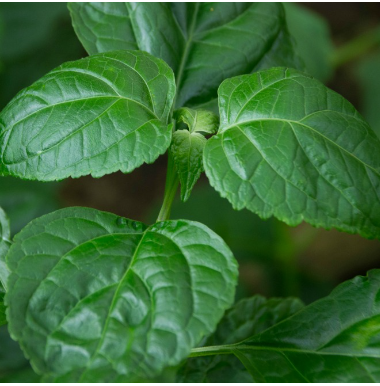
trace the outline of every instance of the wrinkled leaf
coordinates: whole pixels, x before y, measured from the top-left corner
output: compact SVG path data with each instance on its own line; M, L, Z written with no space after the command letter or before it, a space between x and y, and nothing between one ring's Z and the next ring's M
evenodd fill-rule
M319 79L320 81L325 82L329 80L333 74L333 68L331 60L331 56L334 48L327 21L322 17L311 10L306 8L301 5L292 3L285 2L283 4L285 8L286 18L290 34L295 40L295 50L305 63L306 69L309 74Z
M177 365L201 339L205 335L213 331L224 311L233 302L237 273L236 262L227 246L217 235L202 224L181 220L160 222L150 227L107 213L85 208L70 208L58 211L33 221L16 236L7 258L8 265L11 271L7 296L9 327L13 337L18 341L38 372L56 376L58 382L84 381L125 382L154 378L166 367Z
M5 213L0 206L0 293L2 290L6 290L7 287L6 284L9 273L5 260L7 253L11 244L11 240L10 229L9 221ZM1 306L0 304L0 314L1 312ZM1 326L1 321L0 324Z
M84 46L90 54L117 49L138 49L146 51L166 61L174 70L179 91L176 106L208 104L210 109L216 103L217 89L222 81L231 76L243 74L274 66L288 66L299 68L304 67L293 53L293 45L287 31L283 7L278 3L228 3L70 3L69 7L72 17L75 30Z
M209 111L205 110L196 110L185 107L179 109L175 111L174 116L178 122L184 122L188 127L190 132L193 133L213 134L217 132L219 124L219 120L218 116Z
M304 382L322 383L373 382L380 382L380 342L379 338L380 330L380 270L373 270L368 273L367 277L357 277L338 286L329 296L309 305L296 314L262 333L251 338L236 346L232 350L244 364L253 376L255 382L285 382L289 383Z
M221 121L219 132L207 142L204 153L204 167L211 184L238 209L247 208L265 218L273 215L290 225L296 225L304 220L315 226L338 229L371 238L380 238L380 142L368 125L350 103L315 79L291 69L275 68L250 75L232 78L223 82L219 90L219 101Z
M302 302L297 299L281 299L273 298L268 300L260 296L253 296L255 297L241 300L228 310L218 326L216 332L207 339L204 346L213 346L226 344L237 343L261 332L292 315L303 307ZM186 363L181 369L178 376L178 382L206 382L210 383L229 382L252 382L252 378L238 359L232 355L218 355L214 356L202 357L188 359Z
M66 63L49 73L31 86L20 92L0 114L0 136L1 156L0 173L29 179L56 180L68 177L77 177L89 174L96 177L119 170L128 173L145 162L150 163L166 150L170 143L171 135L171 125L166 125L175 93L174 74L164 62L146 53L135 51L120 51L97 55L77 61Z
M182 201L187 201L195 184L199 178L203 170L203 151L207 140L202 134L196 133L192 133L187 130L178 130L173 135L172 145L170 150L173 156L175 166L178 173L181 185L181 197Z

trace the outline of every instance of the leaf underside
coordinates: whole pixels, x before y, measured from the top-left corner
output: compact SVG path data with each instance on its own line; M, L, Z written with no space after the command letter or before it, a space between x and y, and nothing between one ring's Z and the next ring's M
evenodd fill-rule
M89 174L97 177L120 170L126 174L145 162L151 163L168 148L171 138L171 125L167 124L175 93L175 84L173 72L164 62L146 53L137 51L120 51L96 55L76 61L66 63L55 69L29 87L20 92L0 114L0 146L1 154L0 174L47 181L81 176Z
M280 68L276 68L251 75L237 77L224 81L219 90L220 126L219 133L207 142L204 154L204 167L211 184L238 209L246 208L266 218L273 215L290 225L296 225L304 220L315 226L329 229L333 227L346 232L356 233L369 238L380 238L380 142L368 125L349 102L314 79L295 70Z
M170 65L175 73L179 92L176 103L177 108L186 105L192 106L205 104L216 107L217 89L222 81L229 77L247 73L274 66L289 66L302 69L303 65L294 54L293 45L287 31L283 6L278 3L123 3L70 3L69 7L73 21L74 28L83 45L90 54L118 49L140 49L164 60Z
M183 220L161 222L149 227L108 213L84 208L70 208L58 211L33 221L17 235L7 257L8 265L11 271L7 296L9 328L13 338L18 341L37 372L42 373L58 382L129 382L152 379L157 376L168 366L174 366L184 359L205 334L211 333L225 310L233 302L237 273L236 263L226 244L208 228L198 223Z
M306 382L320 383L329 382L341 383L352 382L380 382L380 270L373 270L368 273L367 277L357 277L340 285L327 297L309 305L291 317L258 335L243 342L231 350L242 361L253 377L255 382L285 382L289 383Z

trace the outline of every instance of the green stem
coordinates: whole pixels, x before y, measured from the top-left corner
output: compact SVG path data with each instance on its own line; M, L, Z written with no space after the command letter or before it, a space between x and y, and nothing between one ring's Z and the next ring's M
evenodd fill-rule
M164 198L162 206L158 216L157 221L164 221L170 218L171 207L176 194L179 183L178 175L175 167L173 158L169 149L168 154L168 162L166 180Z
M189 357L210 356L210 355L231 354L231 352L235 345L222 345L220 346L212 346L196 348L192 349L190 354Z
M339 48L335 51L331 58L332 65L336 68L341 66L361 56L373 48L380 43L380 27L377 27L369 31L356 37Z

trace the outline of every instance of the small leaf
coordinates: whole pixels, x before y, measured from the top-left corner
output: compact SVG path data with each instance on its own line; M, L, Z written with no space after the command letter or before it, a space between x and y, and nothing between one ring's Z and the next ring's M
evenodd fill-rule
M293 316L281 322L260 334L246 340L232 349L233 353L242 361L253 377L255 382L284 382L288 383L307 382L319 383L380 382L380 342L379 338L380 330L380 270L373 270L368 273L367 277L357 277L340 285L327 297L309 305Z
M192 189L199 178L203 169L203 151L207 140L202 134L196 133L192 133L187 130L178 130L173 135L172 145L170 150L173 156L175 166L178 173L181 185L181 198L183 202L187 201L190 196Z
M126 174L145 162L151 163L168 148L171 138L171 126L167 123L175 93L174 74L164 62L146 53L137 51L120 51L96 55L76 61L66 63L52 71L31 86L20 92L0 114L0 145L1 153L0 174L47 181L81 176L89 174L97 177L120 170Z
M218 326L216 332L207 339L204 346L212 346L236 343L262 332L299 311L304 306L300 300L291 298L283 299L272 298L268 300L260 296L253 296L255 297L241 300L228 310ZM212 356L192 358L188 359L186 363L180 370L178 377L178 382L198 382L219 383L252 382L252 378L237 358L232 355L217 355Z
M5 213L0 206L0 293L2 289L7 290L7 279L9 275L9 271L7 267L5 259L9 249L11 242L10 228L9 221ZM1 309L0 312L1 314ZM1 326L1 321L0 324Z
M333 227L346 232L356 233L369 238L380 238L380 141L368 125L349 102L314 79L295 70L275 68L250 75L232 78L223 82L219 90L219 102L221 121L219 132L206 143L204 154L204 167L211 184L238 209L246 208L266 219L273 215L290 225L296 225L304 220L315 226L329 229Z
M219 124L219 120L218 116L209 111L205 110L196 110L185 107L179 109L175 111L174 116L178 122L184 122L189 128L189 132L193 133L197 132L207 134L214 134L217 132Z
M18 340L37 372L56 377L55 382L129 382L154 378L167 367L179 364L204 335L212 332L224 311L233 301L237 275L237 266L232 254L221 238L201 224L182 220L161 222L149 227L108 213L86 208L71 208L58 211L33 221L17 235L8 255L8 265L11 271L7 296L9 327L13 338Z
M292 41L288 35L283 7L278 3L232 3L228 2L210 3L70 3L69 7L72 17L75 30L84 46L90 54L118 49L139 49L150 53L166 61L172 68L176 76L178 94L175 107L203 105L207 105L209 110L216 107L217 89L223 80L232 76L249 73L265 68L276 66L287 66L303 69L303 65L294 53Z

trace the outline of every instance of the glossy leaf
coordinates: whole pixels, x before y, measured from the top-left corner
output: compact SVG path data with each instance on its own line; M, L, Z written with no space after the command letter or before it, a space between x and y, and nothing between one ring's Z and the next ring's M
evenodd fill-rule
M289 383L306 382L320 383L375 382L380 382L380 343L379 339L380 327L380 270L373 270L368 273L367 277L357 277L340 285L327 297L309 305L293 316L258 335L245 341L232 349L251 373L255 382L285 382Z
M9 221L4 211L0 208L0 288L6 289L7 288L6 284L9 273L5 260L8 251L11 243L10 228Z
M69 177L77 177L89 174L96 177L119 170L127 174L145 162L150 163L166 150L170 143L171 135L171 126L167 122L175 93L174 74L164 62L146 53L135 51L120 51L97 55L77 61L66 63L49 73L31 86L20 92L0 114L0 135L1 157L0 172L4 175L12 175L28 179L57 180Z
M334 48L329 28L328 22L318 14L307 8L299 4L287 2L283 3L285 9L287 24L291 35L295 40L295 50L304 62L308 73L323 82L329 81L333 74L333 67L331 58Z
M281 299L273 298L268 300L260 296L253 296L255 297L241 300L228 310L218 326L216 332L207 339L204 346L213 346L226 344L237 343L261 332L285 319L301 309L303 306L302 302L297 299ZM218 355L205 357L190 358L180 370L178 378L178 382L206 382L210 383L229 382L253 382L252 378L238 359L232 355Z
M313 225L329 229L333 227L347 232L358 233L367 238L380 238L380 142L372 130L351 104L316 80L295 70L278 68L233 78L223 82L219 90L219 101L221 121L219 132L207 142L204 153L204 167L211 184L238 209L247 208L265 218L273 215L290 225L296 225L305 220Z
M69 5L75 29L84 46L90 54L117 49L138 49L146 51L166 61L174 70L179 91L176 106L208 104L213 107L216 103L217 89L222 81L231 76L249 73L259 69L282 65L299 68L303 66L293 52L293 45L287 31L283 7L278 3L226 3L73 3Z
M192 133L187 130L178 130L173 135L172 145L170 150L173 156L175 166L178 173L181 185L181 197L182 201L187 201L195 184L199 178L203 170L203 151L207 140L202 134L196 133Z
M58 211L33 221L16 236L7 258L11 273L7 298L9 327L13 337L18 341L37 371L56 378L56 382L128 382L151 379L160 374L165 367L177 365L203 337L213 331L224 311L233 302L237 273L236 262L227 246L217 235L201 224L182 220L160 222L149 227L108 213L82 208L70 208Z

